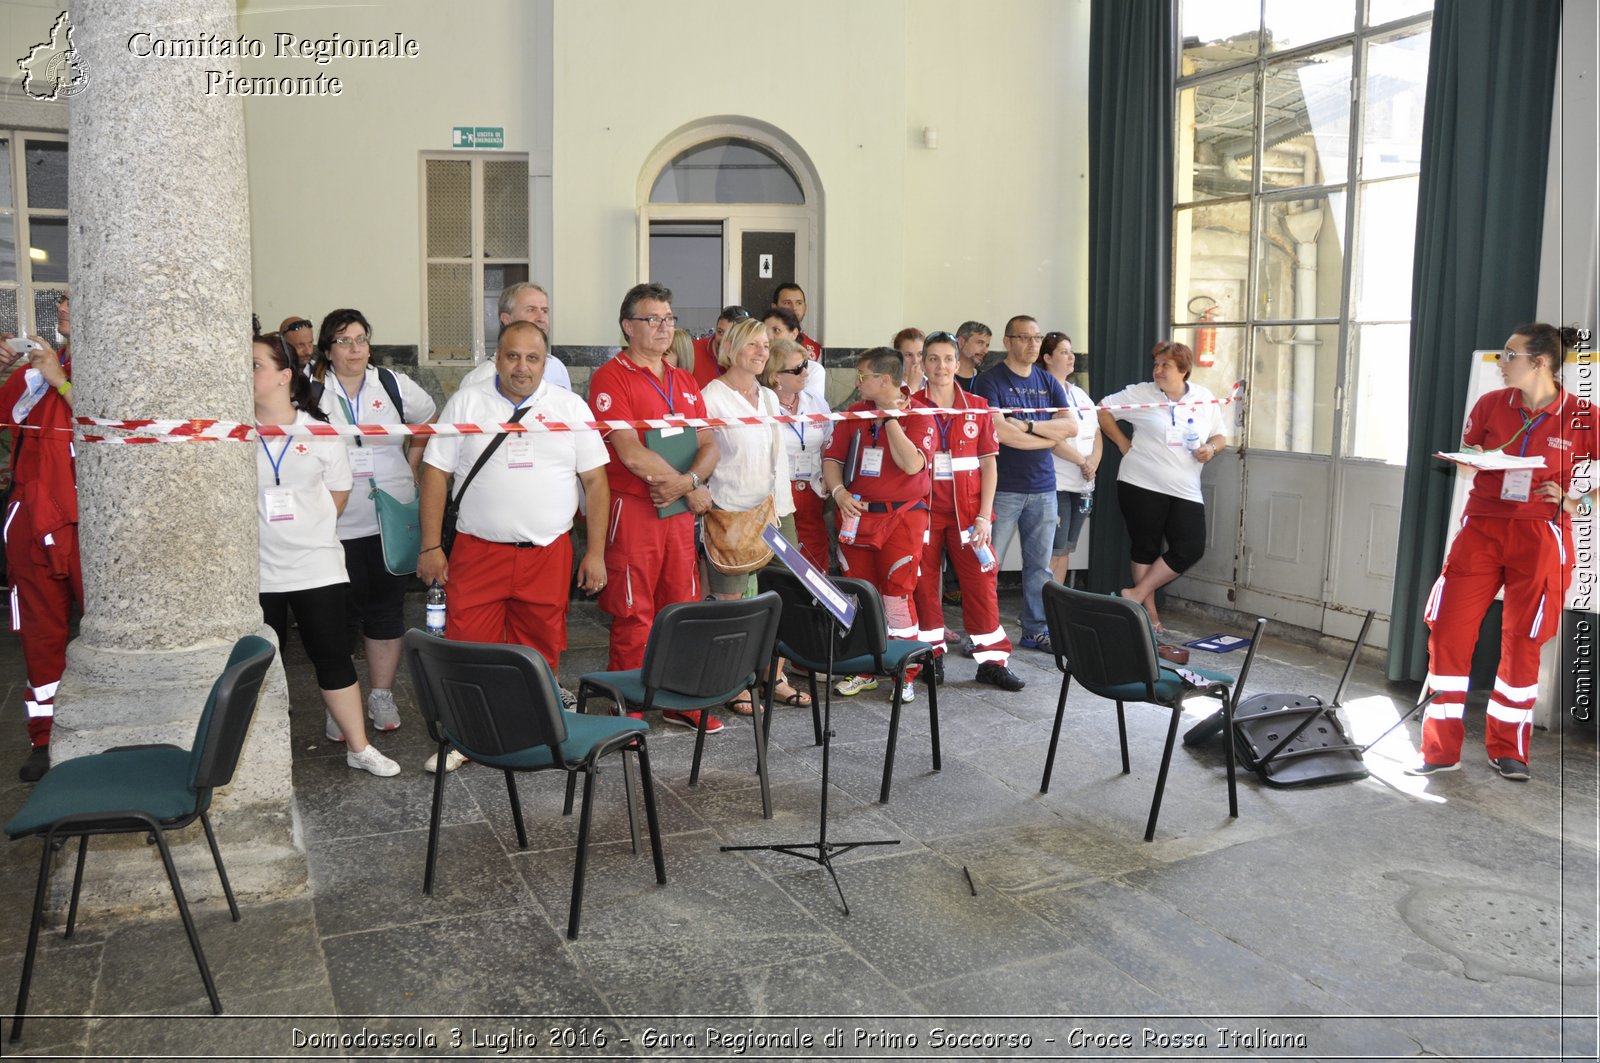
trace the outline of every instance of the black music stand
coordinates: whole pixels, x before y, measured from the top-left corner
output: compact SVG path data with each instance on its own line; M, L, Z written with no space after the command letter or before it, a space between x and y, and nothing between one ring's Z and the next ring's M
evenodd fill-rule
M832 669L837 641L851 630L857 611L855 597L844 594L826 575L815 568L796 547L781 535L776 527L769 526L762 536L778 558L813 596L813 603L831 619L829 636L826 640L827 681L822 684L823 710L822 773L818 836L815 842L790 842L750 845L723 845L720 851L772 851L796 857L819 865L827 870L838 892L844 914L848 916L850 911L833 866L833 857L863 846L896 845L899 839L841 842L828 840L828 790L830 769Z

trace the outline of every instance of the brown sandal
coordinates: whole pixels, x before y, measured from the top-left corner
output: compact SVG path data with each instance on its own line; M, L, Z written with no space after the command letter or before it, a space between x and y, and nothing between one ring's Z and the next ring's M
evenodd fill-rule
M810 707L812 702L809 694L801 691L790 683L786 675L780 675L775 680L773 692L774 700L779 704L795 707ZM786 686L790 692L786 695L780 692Z

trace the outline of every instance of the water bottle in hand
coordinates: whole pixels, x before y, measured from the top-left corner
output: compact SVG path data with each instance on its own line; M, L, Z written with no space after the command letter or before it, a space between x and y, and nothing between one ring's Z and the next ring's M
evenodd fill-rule
M1191 453L1200 447L1202 444L1198 431L1196 430L1193 418L1189 418L1187 423L1187 427L1184 438L1184 444L1186 449Z
M427 591L426 604L426 629L428 633L442 638L445 636L446 622L446 596L444 588L435 580Z

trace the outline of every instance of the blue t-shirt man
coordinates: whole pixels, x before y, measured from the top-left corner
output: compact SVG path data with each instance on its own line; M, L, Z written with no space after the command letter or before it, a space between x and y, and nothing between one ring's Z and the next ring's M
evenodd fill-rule
M1023 598L1019 617L1022 629L1021 648L1051 650L1042 603L1042 589L1050 577L1050 553L1058 520L1051 447L1076 432L1076 419L1050 412L1012 414L996 424L999 446L992 536L996 555L1004 560L1013 537L1021 534ZM1043 338L1036 319L1021 314L1008 321L1003 335L1006 360L977 375L971 390L996 409L1063 409L1071 405L1062 384L1037 363Z

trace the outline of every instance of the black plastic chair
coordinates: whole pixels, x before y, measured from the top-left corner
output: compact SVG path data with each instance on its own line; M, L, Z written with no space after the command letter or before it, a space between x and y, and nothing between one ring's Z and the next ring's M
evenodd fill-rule
M519 645L452 642L413 628L403 638L423 717L435 743L439 770L435 775L423 891L432 894L446 776L443 769L449 749L455 749L474 762L503 771L519 847L528 847L515 773L563 770L573 782L579 772L585 775L584 803L580 819L567 937L578 937L595 782L602 756L630 748L639 754L645 806L658 884L667 882L643 722L624 717L584 716L562 710L557 683L547 663L534 649ZM563 814L571 814L571 790Z
M689 781L692 787L698 783L709 709L721 708L742 693L750 693L756 742L757 765L764 819L772 816L762 721L770 712L775 660L772 652L778 634L781 603L777 594L765 593L746 599L675 603L660 610L653 622L640 669L594 672L580 676L577 692L579 713L585 713L591 695L611 700L622 711L701 711ZM755 690L758 679L766 683L766 694L758 711Z
M784 608L775 652L808 671L816 744L822 742L817 675L830 683L834 676L866 674L891 678L894 688L879 802L889 801L902 703L902 687L908 669L933 662L934 648L920 641L889 638L881 596L875 587L862 579L835 577L831 582L843 593L857 598L857 615L849 633L840 637L831 616L814 603L814 595L798 578L785 570L769 567L758 572L758 585L781 596ZM933 770L942 770L937 705L937 686L931 682L924 684L928 699ZM836 639L831 674L828 667L828 639Z
M44 842L11 1040L20 1039L41 926L53 852L75 835L80 841L64 938L71 938L75 927L89 835L147 834L158 847L175 901L214 1014L223 1012L171 855L166 835L200 819L233 920L241 919L208 814L213 790L231 782L262 685L275 652L272 644L254 634L238 640L201 713L191 749L164 744L122 747L56 764L38 782L24 805L3 829L13 839L42 834Z
M1228 744L1226 756L1230 817L1238 817L1230 696L1231 675L1186 666L1184 670L1203 680L1203 685L1193 685L1174 669L1160 663L1147 613L1141 605L1122 598L1070 589L1053 580L1043 588L1043 604L1057 667L1063 673L1054 725L1039 792L1048 792L1069 686L1074 676L1089 692L1116 702L1123 775L1130 773L1124 702L1148 702L1169 708L1171 715L1144 839L1153 839L1184 701L1192 697L1216 697L1222 701Z

